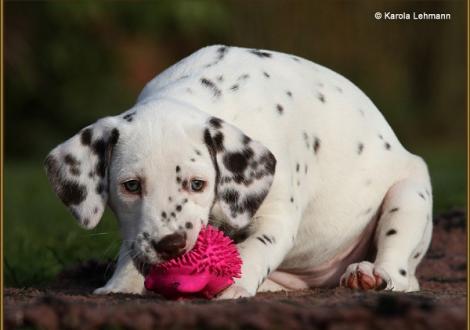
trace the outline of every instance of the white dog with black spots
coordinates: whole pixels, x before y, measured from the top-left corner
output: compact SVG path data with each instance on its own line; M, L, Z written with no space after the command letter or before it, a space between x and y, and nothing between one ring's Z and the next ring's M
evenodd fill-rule
M222 229L235 240L243 262L241 278L218 296L225 299L252 296L261 291L291 290L339 285L355 289L407 291L420 290L415 271L430 243L432 228L432 200L430 179L425 162L405 149L373 102L350 81L327 68L298 57L278 52L216 45L201 49L163 72L148 83L131 109L120 115L100 119L51 151L44 163L53 189L85 229L95 228L108 204L117 217L123 239L115 272L107 284L94 293L145 293L144 278L149 266L180 255L192 248L202 227L210 223Z

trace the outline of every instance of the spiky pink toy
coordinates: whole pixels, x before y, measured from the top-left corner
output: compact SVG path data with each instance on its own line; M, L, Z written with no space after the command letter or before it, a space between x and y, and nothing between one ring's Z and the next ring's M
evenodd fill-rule
M224 235L221 231L209 225L201 229L196 243L193 249L187 253L177 258L168 261L164 263L153 266L149 273L145 279L145 286L147 290L151 290L164 296L169 299L200 297L210 299L227 287L234 283L234 278L240 277L242 262L237 249L232 240Z

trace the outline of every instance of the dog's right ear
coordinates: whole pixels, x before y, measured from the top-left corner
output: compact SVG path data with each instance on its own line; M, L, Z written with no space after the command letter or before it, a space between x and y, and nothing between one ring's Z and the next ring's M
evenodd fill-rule
M81 226L87 229L92 229L97 225L105 210L108 198L108 166L112 149L117 143L119 139L119 131L117 127L119 120L115 117L106 117L87 127L71 138L52 150L45 160L45 169L50 182L56 194L70 210Z

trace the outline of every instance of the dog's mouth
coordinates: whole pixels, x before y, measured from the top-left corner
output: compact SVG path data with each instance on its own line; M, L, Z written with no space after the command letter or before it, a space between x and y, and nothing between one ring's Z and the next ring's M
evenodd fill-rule
M151 260L152 258L144 254L138 252L132 255L132 259L136 269L145 277L149 274L153 266L163 263L178 257L192 250L196 243L196 241L190 243L186 240L186 245L182 254L177 256L173 256L162 254L158 254L155 261ZM237 243L244 241L249 235L251 227L249 226L242 229L236 229L226 224L216 223L218 229L223 231L225 235L229 237ZM215 225L212 222L211 225Z
M196 244L198 237L192 237L186 238L184 246L178 246L178 249L173 249L173 246L170 245L168 249L170 253L165 253L165 249L159 249L158 243L152 246L154 249L145 248L141 248L134 244L129 247L130 251L129 255L131 256L133 263L135 267L144 277L148 275L150 271L153 266L161 264L173 259L177 258L185 254L193 249ZM156 249L161 251L159 253L155 253Z
M133 263L135 267L144 277L148 275L152 267L159 264L164 263L170 260L177 258L191 250L195 246L195 242L189 246L182 249L181 254L175 255L175 256L164 254L158 254L156 258L152 258L144 254L137 252L131 253ZM150 260L155 259L157 260Z

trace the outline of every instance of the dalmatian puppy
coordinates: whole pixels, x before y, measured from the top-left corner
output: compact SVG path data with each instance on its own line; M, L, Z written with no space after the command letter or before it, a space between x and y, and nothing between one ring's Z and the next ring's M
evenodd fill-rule
M180 255L193 247L200 229L209 223L219 227L236 240L243 262L241 278L220 294L220 299L253 296L256 292L338 286L366 290L419 291L415 270L430 244L432 200L430 179L425 161L405 150L373 102L350 81L329 69L299 57L272 51L214 45L203 48L161 73L147 84L133 107L122 114L98 120L52 150L45 162L48 177L56 193L82 227L90 229L97 225L108 204L118 219L123 240L115 273L105 286L94 291L100 294L116 292L144 294L143 278L149 266Z

